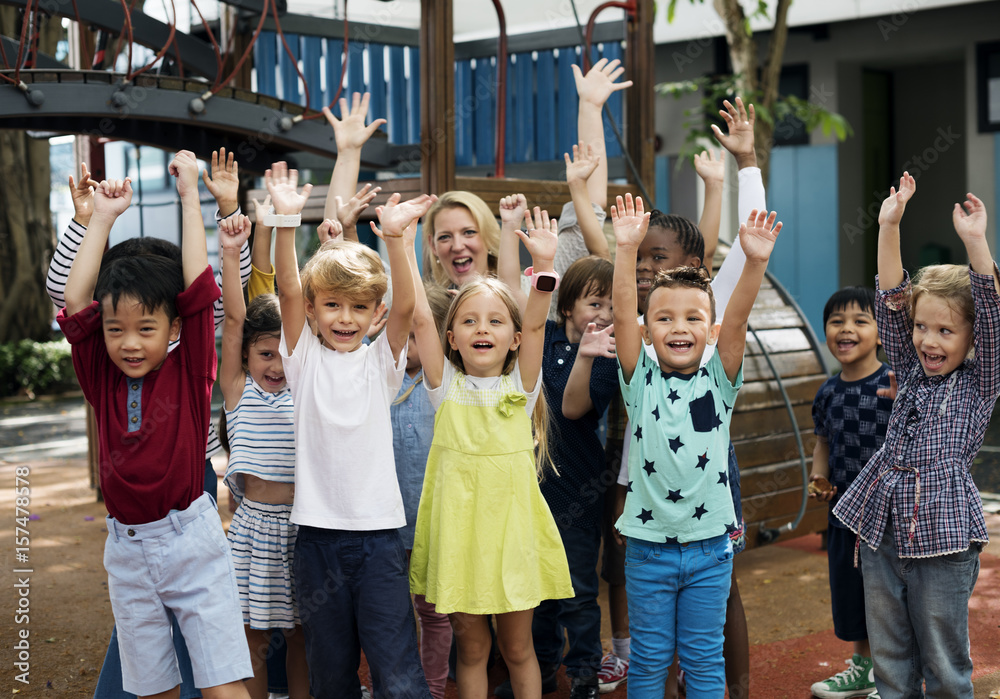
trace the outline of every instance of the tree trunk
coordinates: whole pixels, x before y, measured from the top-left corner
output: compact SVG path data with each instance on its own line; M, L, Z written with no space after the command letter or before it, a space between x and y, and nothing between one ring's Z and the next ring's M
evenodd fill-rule
M53 306L45 290L46 273L55 245L50 209L51 178L48 141L30 138L22 131L0 130L0 228L0 344L27 338L38 340L50 340ZM49 19L42 17L39 51L53 54L63 29L58 18ZM20 15L14 7L0 7L0 34L20 37ZM7 90L5 99L25 99L18 93Z

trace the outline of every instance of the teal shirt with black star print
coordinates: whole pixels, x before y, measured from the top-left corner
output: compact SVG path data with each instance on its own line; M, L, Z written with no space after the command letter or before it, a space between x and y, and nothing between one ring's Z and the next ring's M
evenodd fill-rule
M662 371L656 360L643 350L630 382L625 381L619 364L619 382L630 421L629 480L625 509L615 526L623 535L657 543L684 543L703 540L723 534L737 526L728 479L729 428L735 399L743 380L742 365L734 383L730 383L717 352L706 364L693 374Z

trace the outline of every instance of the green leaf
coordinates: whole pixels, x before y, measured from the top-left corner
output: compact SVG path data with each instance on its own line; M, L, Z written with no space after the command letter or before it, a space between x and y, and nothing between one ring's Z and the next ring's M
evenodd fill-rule
M667 20L668 24L674 22L677 0L669 0L667 8Z

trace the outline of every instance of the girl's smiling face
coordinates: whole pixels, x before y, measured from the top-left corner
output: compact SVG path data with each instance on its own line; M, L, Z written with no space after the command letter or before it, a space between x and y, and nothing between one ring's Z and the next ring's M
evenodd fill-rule
M487 246L470 211L464 207L456 206L441 210L434 218L434 233L431 242L432 251L451 281L458 286L479 276L486 276L489 272L489 260Z
M926 376L945 376L957 369L967 357L973 345L973 330L969 321L944 298L930 293L923 293L917 298L913 315L913 344Z
M447 340L452 350L456 351L461 355L465 373L471 376L482 377L498 376L502 374L509 352L516 350L520 343L521 333L516 330L508 308L501 299L491 292L483 291L466 297L455 311L453 321L447 333Z
M279 337L272 335L262 335L248 347L245 358L247 365L247 371L257 384L266 391L276 393L282 390L286 384L283 366L279 351Z

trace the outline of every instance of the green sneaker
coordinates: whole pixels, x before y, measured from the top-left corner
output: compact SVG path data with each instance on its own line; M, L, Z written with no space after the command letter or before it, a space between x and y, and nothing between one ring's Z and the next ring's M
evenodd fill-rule
M869 697L875 689L872 659L855 654L847 662L847 669L823 681L815 683L810 687L813 695L822 699L848 699L854 697Z

